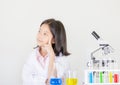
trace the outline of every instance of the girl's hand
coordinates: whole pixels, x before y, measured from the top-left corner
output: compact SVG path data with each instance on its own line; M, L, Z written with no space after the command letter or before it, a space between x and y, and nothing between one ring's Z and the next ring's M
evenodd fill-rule
M53 51L52 45L50 37L49 39L50 39L47 45L45 45L45 49L46 49L49 55L50 59L49 60L48 73L48 78L47 76L48 80L49 80L51 76L53 73L52 73L54 69L55 56L54 49Z
M51 38L45 46L44 44L44 47L48 53L48 54L53 50L51 42Z
M47 44L45 46L44 44L44 49L47 51L51 58L52 55L55 55L54 51L52 47L52 42L51 44L52 39L50 37L49 40Z
M48 79L46 79L45 83L46 85L50 85L50 80Z

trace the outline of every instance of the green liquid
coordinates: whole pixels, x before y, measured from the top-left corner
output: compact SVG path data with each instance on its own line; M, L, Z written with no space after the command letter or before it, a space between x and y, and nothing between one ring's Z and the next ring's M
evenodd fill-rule
M103 72L100 72L100 83L103 83Z

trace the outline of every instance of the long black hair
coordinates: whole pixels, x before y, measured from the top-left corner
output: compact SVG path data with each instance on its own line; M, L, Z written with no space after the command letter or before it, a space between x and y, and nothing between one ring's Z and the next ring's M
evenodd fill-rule
M44 25L42 24L47 24L49 27L54 39L55 43L53 44L52 45L54 51L56 56L59 56L60 53L62 53L62 55L67 56L71 54L69 53L68 53L67 49L67 45L66 34L64 26L61 21L57 20L50 18L52 19L48 19L42 22L40 26Z

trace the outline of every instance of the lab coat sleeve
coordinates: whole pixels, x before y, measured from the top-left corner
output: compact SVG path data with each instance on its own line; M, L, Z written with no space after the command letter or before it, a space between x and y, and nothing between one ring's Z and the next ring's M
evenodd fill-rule
M30 64L30 60L28 60L24 65L23 69L22 74L23 85L34 85L33 81L34 83L34 77L33 79L34 74L32 70L33 70L33 67L31 63Z
M33 63L35 63L34 59L34 55L32 55L27 61L24 66L23 69L22 75L23 85L45 85L45 83L40 81L42 80L38 78L40 77L37 76L39 76L35 69L35 64Z

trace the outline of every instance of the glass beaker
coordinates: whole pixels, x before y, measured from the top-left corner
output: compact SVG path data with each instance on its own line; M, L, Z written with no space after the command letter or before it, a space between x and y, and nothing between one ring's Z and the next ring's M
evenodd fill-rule
M77 85L78 81L77 72L78 71L70 70L66 72L66 85Z
M77 85L78 81L78 74L76 70L74 70L73 73L73 85Z

